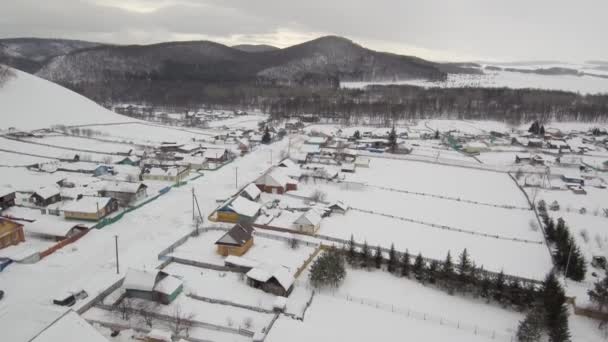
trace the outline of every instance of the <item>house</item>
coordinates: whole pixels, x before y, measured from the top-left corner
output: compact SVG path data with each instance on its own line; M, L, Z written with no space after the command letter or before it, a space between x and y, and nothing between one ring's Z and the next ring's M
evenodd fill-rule
M249 140L244 138L242 139L237 139L238 149L241 153L241 155L243 155L250 151L251 147L251 144Z
M531 162L531 158L532 158L530 154L516 154L515 159L515 163L527 163Z
M353 163L342 163L341 167L340 165L340 170L341 172L354 173L355 171L355 164Z
M190 169L189 167L179 166L181 167L155 167L147 168L142 175L143 180L167 181L175 183L178 183L182 181L189 175Z
M49 219L47 216L43 215L34 222L26 225L26 230L28 234L32 234L59 241L75 236L79 234L83 234L90 229L86 226L81 224L77 224L72 221Z
M137 298L156 302L167 305L174 301L178 295L183 291L183 284L181 280L165 272L156 269L149 271L129 268L125 277L122 287L125 291L126 297L131 298Z
M244 197L250 200L255 202L259 199L261 194L261 190L253 183L251 183L245 187L239 194L239 195Z
M542 148L543 144L543 140L535 138L529 138L527 142L527 147L534 148Z
M317 145L319 146L323 145L327 143L327 138L322 136L318 136L316 137L310 137L306 140L305 144L313 145Z
M296 180L300 178L302 174L302 169L301 171L300 166L290 159L285 159L279 163L278 167L282 169L287 176Z
M330 212L334 213L345 214L346 212L349 208L350 207L341 201L337 201L332 203L327 207L332 211Z
M138 157L132 156L128 156L118 161L116 164L121 165L127 165L134 166L138 166L140 162L140 160Z
M320 224L322 219L320 215L314 210L308 210L301 215L295 220L293 224L296 229L301 232L312 234L316 233L320 227Z
M182 160L178 163L181 165L188 167L192 170L196 170L205 169L208 167L208 162L206 158L202 156L197 155L195 156L188 155L184 155Z
M262 192L282 194L288 191L297 190L298 181L290 178L282 168L273 168L267 172L256 180L255 183Z
M223 148L209 148L204 151L203 155L209 162L218 163L222 163L228 160L229 158L229 153L227 149Z
M246 273L247 282L250 286L278 296L288 296L293 288L293 284L295 280L293 274L286 268L282 266L266 266L262 265L253 268Z
M6 247L18 244L25 241L23 227L23 225L13 221L4 218L0 218L0 249L6 248Z
M0 210L2 210L6 209L15 205L15 199L16 195L15 191L3 188L0 188Z
M571 149L570 147L565 141L561 140L557 140L553 139L554 140L550 140L547 142L547 146L551 149L557 149L561 152L562 150L566 150L570 151Z
M217 253L223 256L227 256L231 255L236 256L240 256L246 253L253 244L253 235L254 229L250 224L238 223L219 239L214 243L217 247Z
M179 146L176 151L180 153L187 154L193 154L198 152L202 150L202 148L200 145L194 144L185 144L180 146Z
M29 200L37 206L41 207L45 207L51 204L61 201L61 196L59 188L52 186L44 187L39 189L30 196Z
M252 223L257 217L261 208L260 204L249 200L246 198L241 196L237 196L223 203L217 210L217 220L221 222L238 223L236 222L245 223Z
M142 183L118 182L107 182L98 193L101 197L111 197L117 200L120 205L125 207L147 196L147 186Z
M583 186L585 185L584 179L575 175L567 175L565 174L561 176L562 181L563 181L566 183L577 184Z
M173 142L162 142L160 146L158 146L158 149L162 152L176 152L180 151L178 150L184 145Z
M118 202L116 199L109 197L96 197L86 196L69 203L62 208L64 212L64 217L68 219L89 220L96 221L114 212L118 209Z
M108 340L96 329L92 326L83 318L73 310L67 310L57 319L52 321L50 325L46 327L37 335L32 339L28 341L32 342L64 342L75 341L98 342L108 342Z

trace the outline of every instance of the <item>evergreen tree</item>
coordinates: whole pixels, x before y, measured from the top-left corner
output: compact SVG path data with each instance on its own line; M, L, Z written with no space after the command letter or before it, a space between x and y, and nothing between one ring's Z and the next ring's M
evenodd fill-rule
M576 281L580 281L584 280L586 273L587 269L586 262L578 246L576 246L573 238L572 237L570 242L571 248L571 252L569 258L569 263L567 260L567 272L566 276L571 279Z
M406 252L402 255L401 262L401 275L404 276L409 277L410 271L411 266L410 257L408 250L406 250Z
M360 257L361 259L361 266L365 268L368 268L370 265L371 258L371 254L367 241L364 241L364 244L362 248Z
M509 281L508 290L509 299L512 305L516 307L521 307L523 304L523 299L522 288L520 282L516 279L515 279L510 282Z
M459 256L459 262L456 266L456 268L458 276L460 282L465 283L468 281L468 278L471 271L472 266L472 262L470 261L468 253L466 247L461 254Z
M529 282L527 286L523 289L522 294L522 303L525 305L529 306L533 306L535 303L537 296L537 292L535 284L531 282Z
M545 230L547 237L547 239L551 242L555 242L556 235L556 231L555 224L554 220L551 217L545 224Z
M396 269L398 262L397 255L394 246L394 244L391 244L391 247L389 251L389 258L388 262L387 269L390 273L394 273Z
M312 265L309 277L312 285L315 287L331 286L335 287L339 285L344 278L346 274L343 255L337 249L333 247L316 259Z
M539 131L539 135L543 135L544 137L545 131L544 125L541 125Z
M538 309L531 309L527 314L524 320L520 321L517 331L517 340L520 342L535 342L540 340L542 331L542 316Z
M535 134L539 134L540 129L538 121L534 121L531 125L528 131L530 133Z
M539 214L548 212L547 211L546 208L546 202L543 200L541 200L538 202L537 209L539 213Z
M436 281L438 271L439 265L438 261L434 260L433 260L429 263L428 274L429 283L434 284Z
M347 262L351 265L355 265L357 257L357 254L353 235L351 233L350 241L349 239L348 245L347 258Z
M359 130L356 130L353 135L353 137L356 141L357 140L361 139L361 134Z
M435 132L434 139L440 139L440 134L439 130L436 130Z
M481 279L480 284L479 294L482 298L486 298L489 302L490 298L492 284L491 280L488 276L484 274Z
M425 278L425 263L421 254L419 253L414 262L414 264L412 270L417 280L424 282Z
M397 136L396 131L394 125L393 125L392 129L389 134L388 138L388 142L391 153L394 153L396 149L397 145Z
M542 306L544 310L544 321L549 337L549 341L554 342L565 342L570 341L570 338L568 324L568 313L567 311L565 294L554 273L548 274L543 284L542 297Z
M501 269L501 271L496 277L494 280L493 289L493 295L494 299L500 302L503 300L505 287L505 278L504 273Z
M593 289L587 291L587 293L591 302L597 307L600 312L603 312L608 306L608 273L602 280L598 280L594 285Z
M381 249L380 245L378 245L375 251L374 255L374 259L375 267L378 269L380 269L382 265L383 258Z
M440 275L443 282L445 286L449 286L454 276L454 267L450 251L448 251L445 261L443 263Z
M270 132L268 126L266 126L262 138L261 142L264 144L269 144L271 141L271 137Z

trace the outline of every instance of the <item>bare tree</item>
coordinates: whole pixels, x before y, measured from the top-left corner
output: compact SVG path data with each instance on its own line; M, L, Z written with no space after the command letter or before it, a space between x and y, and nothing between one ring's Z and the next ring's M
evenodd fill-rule
M111 156L105 156L103 159L103 163L108 164L112 164L112 162L113 160Z
M310 199L313 201L317 202L321 202L325 200L326 198L326 193L322 191L319 189L317 189L311 194Z
M184 332L187 336L189 329L192 325L192 319L196 316L192 313L184 313L180 305L177 305L174 310L170 318L170 327L174 335L180 335Z
M136 305L136 310L143 322L145 324L149 327L152 327L153 323L153 316L157 309L158 304L154 302L148 301L141 301Z
M132 312L133 312L134 308L133 302L131 298L125 297L127 298L122 299L119 303L114 306L114 310L113 311L117 313L122 320L129 320Z

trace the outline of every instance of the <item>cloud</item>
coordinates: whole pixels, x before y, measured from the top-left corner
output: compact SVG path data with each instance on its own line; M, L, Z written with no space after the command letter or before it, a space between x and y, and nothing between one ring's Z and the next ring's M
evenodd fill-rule
M461 0L457 1L431 0L420 1L414 0L312 0L302 1L266 0L57 0L50 1L20 0L4 3L0 20L0 31L3 37L21 37L26 36L71 38L116 43L153 43L170 40L208 39L228 44L249 43L271 44L283 47L328 34L345 36L365 46L373 48L434 59L451 60L480 59L514 60L555 59L578 61L608 56L608 45L602 44L608 25L602 14L608 12L608 3L600 0L580 0L576 2L561 0L493 0Z

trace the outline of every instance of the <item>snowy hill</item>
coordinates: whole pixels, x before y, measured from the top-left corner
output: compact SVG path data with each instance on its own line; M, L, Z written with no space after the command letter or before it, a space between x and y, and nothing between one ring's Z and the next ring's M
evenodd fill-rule
M0 88L0 105L1 111L0 131L11 127L27 130L46 128L55 125L73 125L96 124L135 121L105 109L94 102L72 91L53 83L37 77L14 69L16 75Z

